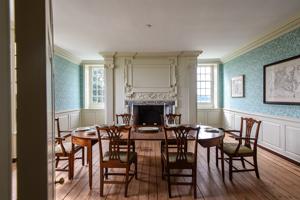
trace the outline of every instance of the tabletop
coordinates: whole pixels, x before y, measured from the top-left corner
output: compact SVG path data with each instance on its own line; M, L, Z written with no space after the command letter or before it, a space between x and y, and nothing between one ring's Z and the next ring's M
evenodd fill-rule
M224 132L216 128L211 127L207 126L202 126L201 124L200 129L199 135L197 139L201 141L215 139L223 137L224 133ZM143 140L160 141L165 139L165 136L163 131L156 132L150 133L144 133L132 131L131 134L131 140ZM98 138L96 132L95 127L91 127L90 129L86 128L87 129L81 129L75 130L72 132L72 136L77 138L93 140L98 140Z

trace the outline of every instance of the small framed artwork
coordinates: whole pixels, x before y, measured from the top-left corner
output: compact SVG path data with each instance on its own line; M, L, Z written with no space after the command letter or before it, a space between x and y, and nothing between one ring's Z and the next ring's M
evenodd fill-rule
M245 97L244 92L244 75L240 75L240 76L233 77L231 80L231 97L236 98L238 98Z
M271 104L300 104L300 55L293 57L273 63L264 66L264 103Z

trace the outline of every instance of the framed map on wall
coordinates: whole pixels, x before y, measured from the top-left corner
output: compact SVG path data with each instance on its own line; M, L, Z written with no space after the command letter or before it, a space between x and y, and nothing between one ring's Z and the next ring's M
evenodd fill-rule
M244 93L244 75L240 75L240 76L233 77L231 80L231 97L236 97L234 98L243 97L245 96Z
M300 104L300 55L293 57L273 63L264 66L264 103L273 104Z

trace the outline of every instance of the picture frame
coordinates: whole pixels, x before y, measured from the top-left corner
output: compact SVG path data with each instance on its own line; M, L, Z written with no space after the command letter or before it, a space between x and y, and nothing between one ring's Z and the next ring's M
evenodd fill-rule
M263 74L263 82L264 86L263 101L266 104L277 104L296 105L300 105L300 55L292 57L279 61L270 64L264 65Z
M238 76L232 77L231 82L231 97L234 98L241 98L245 97L245 88L244 83L245 75L242 75Z

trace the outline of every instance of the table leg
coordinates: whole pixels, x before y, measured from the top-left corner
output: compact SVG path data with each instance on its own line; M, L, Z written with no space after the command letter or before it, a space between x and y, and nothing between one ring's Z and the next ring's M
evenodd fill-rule
M225 180L224 177L225 179L224 174L224 157L223 146L221 146L221 160L222 174L223 183Z
M210 160L210 147L207 147L207 160L209 166Z
M93 164L92 159L92 146L91 142L90 142L87 147L87 155L88 153L87 157L89 170L89 186L91 190L92 188L92 168Z

